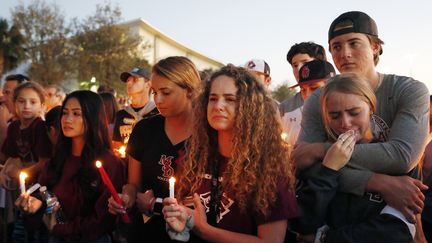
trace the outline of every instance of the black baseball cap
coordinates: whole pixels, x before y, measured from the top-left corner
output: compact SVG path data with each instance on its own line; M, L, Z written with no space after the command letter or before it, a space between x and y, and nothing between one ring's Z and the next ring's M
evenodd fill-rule
M120 77L121 81L126 82L127 80L130 76L134 76L143 77L148 80L150 79L150 73L147 69L139 68L133 68L131 71L127 72L125 72L121 73Z
M300 68L299 73L299 81L297 84L290 87L288 88L293 88L299 86L316 82L333 77L336 73L334 68L332 64L326 61L325 61L317 59L306 63Z
M348 33L362 33L378 37L378 29L376 23L370 16L365 13L358 11L351 11L342 14L333 21L329 29L328 34L328 43L334 37Z

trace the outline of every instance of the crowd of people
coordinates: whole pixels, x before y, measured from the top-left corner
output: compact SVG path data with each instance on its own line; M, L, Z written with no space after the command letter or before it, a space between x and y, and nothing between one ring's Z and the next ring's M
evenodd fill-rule
M0 108L0 176L1 242L35 242L40 243L85 242L98 243L123 242L432 242L432 169L432 128L431 111L432 97L424 84L409 77L381 73L376 70L384 43L379 37L376 22L364 12L352 11L341 14L331 23L328 33L328 46L336 69L328 62L324 47L313 42L295 43L288 51L287 58L296 79L300 92L280 103L273 99L267 89L271 81L270 66L264 60L251 59L242 67L229 64L208 75L201 75L192 61L186 57L172 56L159 60L151 69L135 68L120 74L120 81L125 83L130 103L120 108L114 91L101 86L98 92L79 90L67 94L57 85L42 86L23 74L8 75L4 80ZM23 171L28 178L21 177Z

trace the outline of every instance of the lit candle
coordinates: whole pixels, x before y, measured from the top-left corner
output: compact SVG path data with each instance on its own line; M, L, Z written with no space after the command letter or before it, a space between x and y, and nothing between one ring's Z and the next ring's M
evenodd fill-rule
M126 147L123 145L118 149L117 150L119 153L121 157L121 158L125 158L126 156Z
M109 190L112 196L116 203L122 206L123 206L123 204L118 194L113 185L111 180L106 172L103 167L101 162L100 161L96 161L96 167L97 167L102 179L102 180ZM122 214L122 218L123 222L128 223L130 223L130 220L127 214Z
M281 134L281 137L285 142L288 136L288 134L284 132Z
M24 172L20 172L19 177L20 184L21 194L25 194L26 190L25 183L25 179L29 176Z
M174 194L174 189L175 181L176 181L174 177L171 177L169 180L169 196L170 198L174 198L175 197Z

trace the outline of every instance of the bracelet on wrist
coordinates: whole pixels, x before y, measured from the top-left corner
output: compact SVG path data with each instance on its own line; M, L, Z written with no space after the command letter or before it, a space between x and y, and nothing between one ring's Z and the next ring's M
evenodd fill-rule
M155 198L152 208L152 214L157 215L161 215L162 213L163 203L163 199L161 198Z

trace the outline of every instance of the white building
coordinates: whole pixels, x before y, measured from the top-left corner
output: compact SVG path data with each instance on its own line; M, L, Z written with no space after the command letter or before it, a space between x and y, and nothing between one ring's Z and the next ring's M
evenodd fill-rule
M186 56L196 65L198 70L211 69L216 70L223 66L224 64L187 47L163 33L142 19L137 19L123 23L123 25L129 27L133 34L137 34L142 37L145 45L149 45L143 56L149 63L151 65L155 64L159 60L171 56Z

